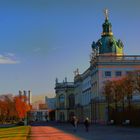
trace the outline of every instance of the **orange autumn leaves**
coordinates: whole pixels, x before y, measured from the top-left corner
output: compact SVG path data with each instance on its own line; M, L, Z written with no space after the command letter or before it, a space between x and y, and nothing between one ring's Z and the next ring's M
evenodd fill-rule
M18 119L22 119L26 116L27 112L31 110L31 105L30 105L25 101L27 101L27 97L23 96L15 96L14 98L12 94L7 94L9 95L0 95L0 123L11 122L17 121Z
M31 110L31 105L27 104L26 101L27 97L23 96L16 96L14 100L15 100L15 107L19 118L21 119L25 117L27 112Z
M120 102L123 104L124 104L124 100L127 101L129 109L130 107L133 95L140 93L140 71L132 71L134 72L129 72L127 75L122 77L118 79L108 80L104 83L103 92L103 93L106 97L106 99L108 103L113 103L114 101L117 107L117 103Z
M0 123L3 123L7 121L12 121L16 118L17 114L15 110L15 104L13 100L13 96L10 94L8 95L1 95L0 98Z

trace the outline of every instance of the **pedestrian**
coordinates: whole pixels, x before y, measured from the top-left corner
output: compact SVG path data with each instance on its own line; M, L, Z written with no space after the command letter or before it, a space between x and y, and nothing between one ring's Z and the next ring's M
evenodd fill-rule
M87 116L84 122L86 132L90 131L89 130L89 124L90 126L89 118Z
M77 131L78 121L78 120L75 115L74 117L73 115L72 124L74 128L73 132L74 131L75 133Z

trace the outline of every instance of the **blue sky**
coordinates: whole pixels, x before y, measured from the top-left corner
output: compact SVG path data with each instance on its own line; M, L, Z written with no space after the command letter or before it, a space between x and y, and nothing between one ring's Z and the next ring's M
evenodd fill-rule
M91 51L91 45L92 41L97 41L101 37L102 27L104 20L103 8L109 8L109 19L112 24L113 33L116 39L121 39L124 44L124 50L125 54L131 54L140 55L140 49L139 43L140 37L140 7L139 9L140 1L138 0L68 0L6 0L1 0L0 3L0 94L12 93L17 94L19 90L31 90L34 95L45 94L50 94L54 95L55 78L58 77L59 81L63 81L66 76L70 82L72 81L74 76L73 71L78 67L81 73L89 67L89 55Z

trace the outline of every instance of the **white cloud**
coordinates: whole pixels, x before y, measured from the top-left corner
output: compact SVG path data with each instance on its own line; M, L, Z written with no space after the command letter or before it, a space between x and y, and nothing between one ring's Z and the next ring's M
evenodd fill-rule
M9 56L10 57L6 56L0 54L0 64L15 64L20 63L20 62L12 58L13 57L9 55Z
M6 53L7 56L14 57L16 55L13 53L7 52L9 53Z

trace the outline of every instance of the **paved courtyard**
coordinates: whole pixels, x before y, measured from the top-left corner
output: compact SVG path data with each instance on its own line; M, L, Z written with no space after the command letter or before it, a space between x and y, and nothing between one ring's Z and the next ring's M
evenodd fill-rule
M90 128L89 132L86 132L84 128L84 125L82 124L79 125L77 131L75 132L73 131L73 127L71 124L63 123L53 123L47 122L49 123L39 122L41 123L36 123L32 124L32 129L31 134L30 136L31 140L61 140L59 139L68 140L140 140L140 128L125 127L113 126L94 125L91 125Z

